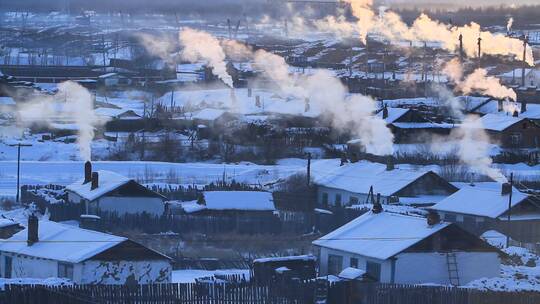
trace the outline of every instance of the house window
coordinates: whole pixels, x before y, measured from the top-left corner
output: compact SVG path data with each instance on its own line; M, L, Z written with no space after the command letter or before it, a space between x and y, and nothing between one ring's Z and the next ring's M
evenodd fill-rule
M445 214L445 216L444 217L446 221L452 222L456 222L457 219L455 214Z
M328 204L328 193L324 192L322 194L322 204L325 206L329 205Z
M63 278L73 279L73 264L59 262L58 265L58 277Z
M343 258L342 256L334 255L330 254L329 256L328 254L328 274L336 275L340 273L342 269Z
M518 146L520 145L522 141L522 137L521 133L514 133L510 135L511 144L514 146Z
M352 196L349 199L349 204L352 205L358 204L359 200L358 197Z
M335 205L337 206L341 206L341 194L336 194L335 197Z
M371 277L377 281L380 281L381 270L381 266L379 263L367 261L366 264L366 273Z
M4 259L4 277L7 278L11 278L12 272L12 257L8 256L5 256Z
M357 268L358 268L358 259L356 258L350 258L350 267Z

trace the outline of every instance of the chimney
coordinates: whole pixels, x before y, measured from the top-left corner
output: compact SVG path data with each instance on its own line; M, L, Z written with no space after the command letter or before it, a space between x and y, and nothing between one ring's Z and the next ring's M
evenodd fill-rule
M260 107L259 108L261 107L260 97L261 96L257 95L255 97L255 103L256 107Z
M92 167L91 163L90 161L86 161L84 167L84 180L83 184L85 184L91 181Z
M386 105L385 104L382 110L382 118L384 119L388 118L388 109Z
M247 90L248 97L252 97L252 90L253 89L249 88Z
M387 158L386 169L387 171L391 171L394 170L395 166L394 165L393 157L392 156L388 156Z
M377 193L377 197L375 203L373 205L372 209L372 213L377 214L381 213L383 210L382 204L380 202L380 193Z
M463 50L463 36L460 32L459 39L459 51L460 61L463 62L464 53Z
M521 103L521 113L524 113L527 109L527 104L526 100L522 100Z
M501 195L503 196L505 195L509 195L512 191L512 187L510 183L503 183L501 187Z
M497 110L499 112L503 111L503 100L499 99L498 101L498 105Z
M345 154L342 154L341 157L340 162L340 166L342 166L346 164L347 162L347 158Z
M428 226L432 226L438 224L441 220L440 216L436 211L430 210L428 213L427 218L427 222Z
M27 226L28 233L28 237L27 242L28 246L32 246L35 243L39 241L38 232L38 228L39 222L37 216L32 213L29 217L28 220L28 228Z
M513 115L513 117L518 117L519 116L519 112L516 110L514 110Z
M305 98L305 111L303 112L308 112L310 109L310 100L309 98Z
M99 184L99 176L98 172L94 172L92 173L91 184L91 190L98 188Z

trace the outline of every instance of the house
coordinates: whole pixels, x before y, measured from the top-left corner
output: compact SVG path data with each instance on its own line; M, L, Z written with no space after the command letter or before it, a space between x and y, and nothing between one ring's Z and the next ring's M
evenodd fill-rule
M271 192L251 191L204 191L199 201L183 202L178 203L177 208L187 214L210 215L240 215L244 216L269 215L273 215L275 208ZM175 208L173 205L171 208Z
M436 213L431 213L427 218L416 216L393 213L382 210L381 204L376 204L372 210L313 242L319 253L319 276L340 274L347 266L364 270L370 278L383 283L413 284L426 283L461 285L480 278L498 277L500 269L499 251L477 237L452 224L440 221Z
M43 278L56 277L67 278L78 284L137 284L170 283L172 272L171 259L164 255L126 238L58 223L46 220L38 220L36 216L30 215L28 222L28 227L14 235L6 241L0 241L0 255L1 275L5 278Z
M144 212L153 215L159 216L163 214L165 209L164 205L165 197L147 188L133 180L113 172L102 170L96 172L92 172L92 166L90 162L85 162L85 169L84 178L66 187L67 198L70 203L84 204L87 214L99 215L100 212L113 212L119 215L140 213Z
M496 114L490 114L485 115L480 118L481 126L488 134L493 142L499 143L502 148L512 149L521 148L540 148L540 126L527 118L514 115Z
M25 228L20 225L20 224L11 219L10 219L2 217L0 219L0 239L7 239L14 235L16 233Z
M233 115L228 112L224 110L218 109L206 108L193 115L194 124L198 125L201 124L212 128L217 127L225 123L234 119L234 115Z
M472 186L470 185L464 186L458 191L436 204L430 208L440 214L442 218L446 221L455 223L475 234L479 235L489 230L495 230L502 231L516 239L523 241L540 241L540 201L512 187L507 183L502 184L498 183L483 183ZM510 215L510 224L507 222Z
M511 71L500 74L497 76L503 84L512 85L520 85L524 84L525 86L538 87L540 86L540 70L528 68L524 69L525 73L525 80L526 81L522 82L523 68L518 68Z
M129 78L124 75L115 72L111 72L109 73L103 74L99 76L98 77L98 83L107 87L116 86L121 86L119 85L127 86L132 84L132 79Z
M271 257L255 259L252 264L252 279L260 283L265 283L276 279L282 273L286 272L289 277L294 277L303 280L312 279L316 277L316 257L311 255L301 255L299 256Z
M434 172L395 167L390 163L386 165L382 164L362 161L354 163L348 163L326 172L315 178L314 182L317 186L317 201L319 206L344 206L367 202L370 197L370 192L380 194L383 202L388 203L402 203L412 205L431 205L458 190L457 188L449 183Z

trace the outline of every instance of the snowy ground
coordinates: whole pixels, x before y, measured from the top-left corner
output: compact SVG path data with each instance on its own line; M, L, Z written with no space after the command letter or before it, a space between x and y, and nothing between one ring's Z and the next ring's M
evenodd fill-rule
M250 278L250 269L234 269L212 270L185 269L187 270L174 270L172 273L172 283L194 283L196 279L207 278L215 278L216 275L243 275L246 279Z
M41 285L54 286L73 285L68 279L58 278L37 279L33 278L14 278L12 279L0 278L0 290L4 290L5 285Z

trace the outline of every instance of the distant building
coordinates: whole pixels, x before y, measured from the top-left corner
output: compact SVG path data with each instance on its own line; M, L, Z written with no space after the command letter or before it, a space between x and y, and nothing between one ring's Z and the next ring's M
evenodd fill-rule
M30 216L27 228L19 232L4 242L0 242L1 275L5 278L43 278L56 277L67 278L78 284L137 284L170 283L172 272L171 259L164 255L126 238L89 230L45 220L40 221L34 216Z
M478 235L490 230L494 230L503 231L515 239L523 241L535 242L540 241L540 204L532 197L513 188L508 184L490 183L486 185L465 186L458 191L431 207L430 209L437 211L445 221L456 223L462 227ZM510 214L510 223L506 222ZM509 210L509 204L511 200L511 207ZM513 198L509 198L511 192Z
M317 240L312 243L319 251L319 276L337 275L349 267L364 270L369 278L385 283L419 284L424 283L461 285L480 278L498 277L500 270L500 262L498 250L477 237L450 223L440 222L435 212L426 218L422 217L372 210Z
M265 216L272 215L276 211L271 192L253 191L204 191L202 197L197 201L172 203L171 208L186 214L201 215L213 215L215 216L226 215L255 216L260 215Z
M371 187L375 194L379 193L383 203L403 203L413 205L432 205L455 192L457 188L432 171L408 170L395 167L391 164L386 165L361 161L356 163L348 163L338 167L316 178L314 182L317 186L317 200L319 206L348 206L367 202Z
M159 216L163 214L165 209L164 205L165 197L147 188L133 180L113 172L101 170L96 172L92 172L91 164L88 161L85 165L85 177L82 179L66 187L68 202L85 204L86 214L91 214L98 215L101 211L118 213L118 215L140 213L146 213Z
M509 85L522 85L522 68L518 68L511 71L500 74L497 76L501 81L503 83ZM525 68L525 86L540 87L540 69L535 69Z
M503 148L540 148L540 127L534 122L527 118L513 115L507 115L500 113L502 114L487 114L480 118L480 120L482 127L488 134L494 143L498 143Z

